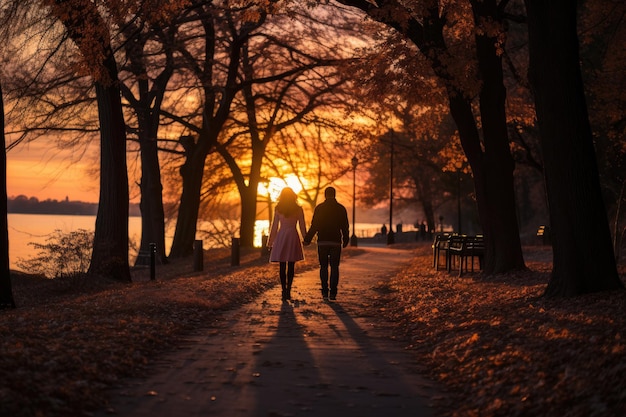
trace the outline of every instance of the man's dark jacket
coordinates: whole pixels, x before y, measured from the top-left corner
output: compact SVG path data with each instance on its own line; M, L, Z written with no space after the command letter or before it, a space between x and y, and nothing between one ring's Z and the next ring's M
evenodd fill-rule
M327 198L324 202L318 205L315 209L311 225L304 239L304 243L310 243L317 232L318 234L318 242L333 242L347 246L349 239L349 225L346 208L337 202L335 198Z

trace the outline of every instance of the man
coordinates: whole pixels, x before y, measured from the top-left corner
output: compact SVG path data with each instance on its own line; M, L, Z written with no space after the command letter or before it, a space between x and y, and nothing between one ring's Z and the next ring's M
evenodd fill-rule
M311 225L304 239L304 245L309 245L315 234L318 234L318 254L320 266L320 270L321 290L324 300L328 300L329 294L331 300L336 300L339 278L339 269L341 249L347 247L349 240L349 225L347 211L345 207L337 202L336 197L336 191L332 186L325 189L325 202L318 205L315 209ZM328 269L330 263L330 287Z

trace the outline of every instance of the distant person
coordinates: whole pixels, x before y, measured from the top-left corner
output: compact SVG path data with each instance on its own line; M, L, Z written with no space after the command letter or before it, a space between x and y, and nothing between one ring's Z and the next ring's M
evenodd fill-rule
M302 244L302 238L306 233L306 229L303 209L297 202L297 195L291 188L285 187L280 193L267 243L267 245L270 250L270 262L279 262L279 274L282 290L282 301L291 300L291 289L295 272L295 262L305 259ZM300 230L300 235L298 232L298 226Z
M349 223L346 208L337 202L336 197L336 191L332 186L325 189L325 201L317 206L315 209L310 228L304 239L304 245L309 245L316 234L318 235L317 243L318 247L318 254L320 266L320 276L322 297L327 301L330 294L330 300L335 300L337 294L339 279L339 269L341 253L341 249L346 247L349 242ZM328 268L330 264L330 287Z
M381 232L382 236L386 236L387 234L387 229L385 224L383 224L381 228Z

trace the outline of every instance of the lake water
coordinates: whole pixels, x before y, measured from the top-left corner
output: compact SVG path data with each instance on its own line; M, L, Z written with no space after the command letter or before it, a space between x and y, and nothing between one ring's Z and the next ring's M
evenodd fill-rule
M33 242L40 243L45 243L50 234L57 230L67 233L81 229L94 231L96 216L61 215L21 214L11 213L8 215L9 255L11 268L17 269L16 263L19 258L26 259L36 256L36 251L29 243ZM130 247L138 247L141 236L141 217L129 217L129 237L132 243ZM356 233L358 237L365 237L372 236L380 230L380 224L356 223ZM268 228L268 220L258 220L256 224L255 239L255 246L261 246L261 234L267 234ZM168 252L172 242L174 229L166 231L166 248ZM209 241L203 244L205 249L212 246ZM131 253L131 263L135 254Z
M41 243L45 243L47 238L56 230L61 230L64 234L81 229L94 231L96 216L66 215L19 214L15 213L8 213L8 219L9 253L10 267L17 269L16 263L19 258L27 259L36 256L37 250L30 245L31 242ZM141 224L141 219L138 217L129 217L129 233L130 237L138 242L140 238Z

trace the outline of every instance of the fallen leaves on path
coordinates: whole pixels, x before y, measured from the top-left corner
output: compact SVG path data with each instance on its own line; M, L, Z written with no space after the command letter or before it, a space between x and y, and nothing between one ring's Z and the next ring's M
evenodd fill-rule
M626 291L555 300L541 298L551 269L548 249L535 247L526 257L530 271L489 277L472 274L462 277L433 269L429 244L407 252L416 258L399 275L381 281L372 310L395 323L395 335L405 342L431 378L439 383L443 391L435 400L440 416L543 416L598 417L626 415L626 382L623 377L626 366ZM193 272L190 260L157 267L157 281L150 282L147 269L133 272L135 283L124 284L92 279L58 281L40 280L26 276L14 279L14 291L18 309L0 312L0 416L29 417L85 416L106 404L107 388L118 385L124 377L141 375L155 359L185 343L185 337L218 322L223 311L251 300L278 282L276 265L269 264L256 253L242 253L241 266L231 268L229 252L206 252L203 272ZM305 261L296 264L299 271L318 266L314 249L308 246ZM360 249L347 247L346 256L359 255Z
M163 352L170 351L183 342L185 336L218 320L221 312L251 300L262 292L278 283L278 266L260 258L258 250L247 254L242 250L241 266L230 267L230 254L227 250L206 252L203 272L193 272L192 263L189 259L157 267L157 281L149 281L149 270L136 270L133 274L134 283L117 283L95 278L80 278L64 280L48 280L17 274L13 279L14 295L19 308L0 312L0 416L23 417L31 416L62 417L89 415L89 410L101 407L106 403L106 388L113 386L122 378L139 374ZM316 254L308 248L306 260L297 264L299 270L317 266Z
M449 391L437 401L443 416L576 416L626 416L626 291L594 294L565 299L547 299L541 297L549 278L549 248L531 248L526 255L529 271L486 277L473 273L462 277L432 269L432 253L423 246L410 267L391 280L380 284L381 310L408 340L417 360L429 370L431 378L441 383Z

